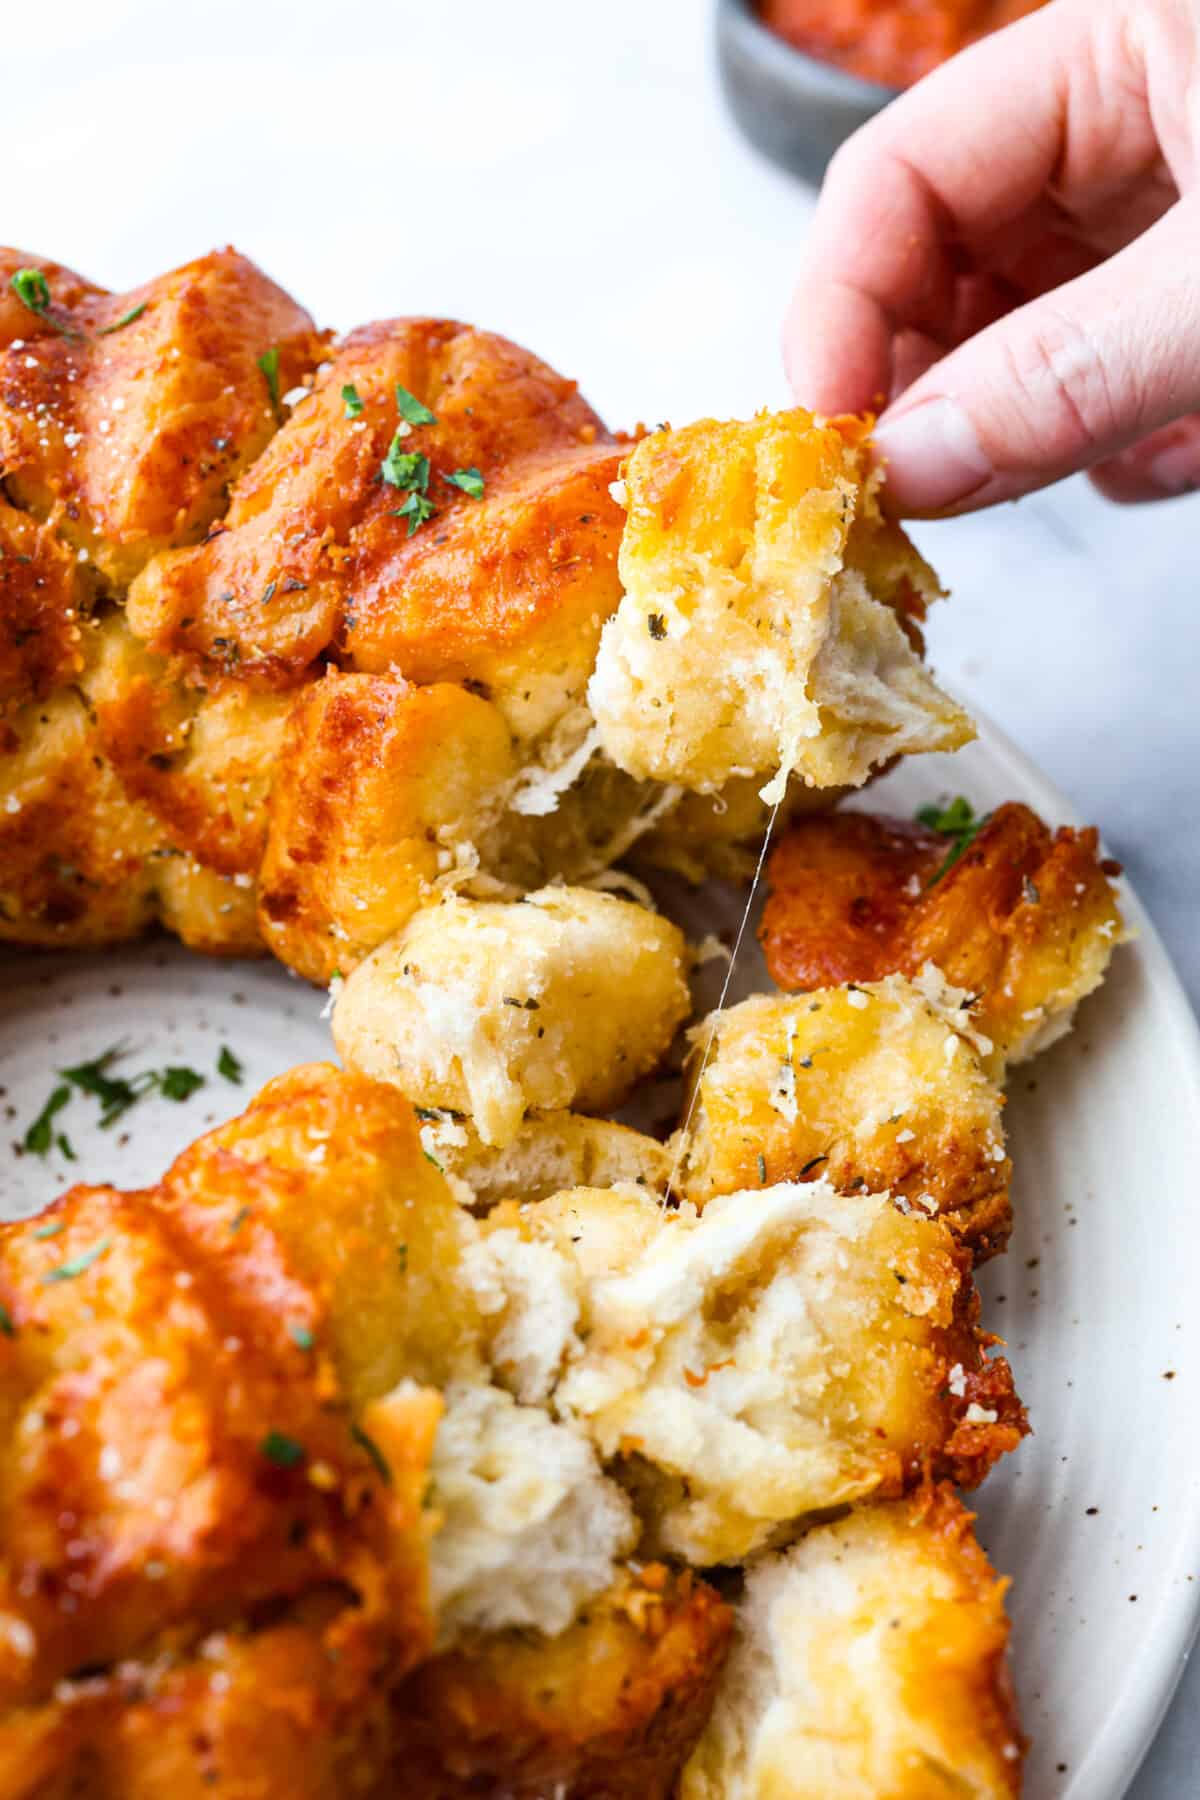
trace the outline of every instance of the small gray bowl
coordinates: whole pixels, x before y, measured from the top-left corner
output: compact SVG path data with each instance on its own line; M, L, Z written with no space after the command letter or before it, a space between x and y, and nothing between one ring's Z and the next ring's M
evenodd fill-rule
M897 96L897 90L860 79L793 47L761 23L751 0L718 0L717 19L718 60L724 96L741 131L759 150L790 171L819 186L831 156L844 140Z

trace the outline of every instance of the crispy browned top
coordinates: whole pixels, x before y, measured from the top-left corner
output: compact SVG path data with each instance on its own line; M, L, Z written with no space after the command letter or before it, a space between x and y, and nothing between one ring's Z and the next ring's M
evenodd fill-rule
M581 542L614 558L620 514L606 492L619 455L600 422L569 382L508 340L450 321L418 318L379 322L351 333L263 455L236 486L227 515L202 547L159 560L130 594L129 620L154 647L235 662L243 676L290 681L332 644L363 668L400 667L427 680L457 655L456 674L481 635L489 648L526 627L529 611L554 607L559 564L578 560ZM415 490L384 478L385 462L395 441L397 454L424 457L430 464L423 496L437 511L415 533L399 510ZM397 383L436 416L436 424L408 425L397 406ZM482 502L445 479L473 469L485 484ZM521 467L533 458L566 463L564 473L525 474ZM478 616L497 560L508 578ZM539 520L541 486L549 486L551 512ZM572 492L570 470L581 468Z
M243 1116L197 1143L152 1191L75 1187L37 1220L0 1226L0 1607L14 1624L0 1640L0 1703L36 1702L72 1673L194 1645L207 1632L246 1624L310 1591L331 1587L355 1596L387 1641L396 1673L429 1649L421 1488L439 1405L415 1387L406 1417L412 1473L396 1458L388 1485L355 1423L414 1360L405 1355L421 1338L416 1312L428 1303L443 1334L454 1330L452 1309L430 1302L451 1278L450 1232L454 1202L421 1151L412 1111L389 1090L324 1066L297 1070L268 1088Z
M793 990L879 979L891 971L915 976L929 962L976 999L970 1015L977 1026L1003 1050L1029 1030L1024 1022L1072 990L1082 952L1101 930L1110 942L1121 926L1111 880L1118 866L1100 859L1096 830L1049 829L1027 806L1007 803L996 810L955 865L939 875L952 846L945 836L909 821L859 813L817 814L795 822L768 862L769 897L760 934L771 973L780 986Z
M53 531L0 500L0 715L26 700L45 698L57 687L76 679L84 664L82 623L91 607L91 586L81 571L77 559Z
M0 466L11 498L40 517L51 517L69 544L84 549L108 581L123 587L158 549L193 541L224 508L227 485L258 455L276 430L281 415L270 390L282 395L314 368L323 346L308 314L235 250L220 250L118 297L46 274L52 302L44 315L29 310L6 288L4 321L18 304L26 325L0 352ZM269 382L259 360L276 352L278 370Z
M468 1795L504 1795L510 1800L537 1800L560 1791L575 1800L665 1800L706 1718L731 1635L732 1613L713 1589L691 1575L652 1564L596 1600L578 1621L553 1640L516 1632L500 1634L435 1660L415 1671L397 1697L407 1800L465 1800Z
M104 297L107 291L57 262L7 246L0 246L0 347L10 345L15 339L28 342L54 334L55 323L66 323L74 311L86 300ZM44 277L52 296L48 317L40 317L21 301L12 285L12 278L23 270L36 270Z

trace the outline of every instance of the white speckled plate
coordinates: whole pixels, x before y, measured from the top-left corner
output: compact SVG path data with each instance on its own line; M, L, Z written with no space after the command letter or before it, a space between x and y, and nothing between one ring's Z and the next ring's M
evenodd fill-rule
M1125 909L1140 938L1119 952L1107 986L1083 1007L1075 1033L1013 1079L1007 1122L1016 1169L1016 1228L1009 1254L983 1274L984 1322L1004 1335L1036 1434L993 1475L979 1501L981 1535L999 1568L1012 1576L1016 1674L1026 1727L1034 1739L1026 1791L1032 1800L1118 1800L1131 1780L1172 1693L1200 1616L1200 1311L1195 1302L1200 1253L1200 1033L1157 936L1128 892ZM149 1097L107 1133L96 1129L92 1105L75 1099L56 1119L79 1159L8 1154L0 1164L0 1214L29 1213L78 1176L130 1185L154 1179L174 1153L207 1126L235 1112L263 1080L298 1061L332 1054L322 997L274 965L209 962L158 942L100 956L7 958L0 967L0 1099L5 1137L15 1146L55 1084L54 1070L126 1040L129 1069L180 1062L206 1075L206 1085L182 1103ZM964 791L980 808L1022 798L1055 824L1074 822L1065 800L993 728L958 757L913 760L872 792L869 804L905 812L929 797ZM735 922L740 898L716 887L679 900L680 919L696 934ZM735 999L767 983L749 932L732 989ZM218 1074L217 1057L226 1044L245 1066L240 1087Z

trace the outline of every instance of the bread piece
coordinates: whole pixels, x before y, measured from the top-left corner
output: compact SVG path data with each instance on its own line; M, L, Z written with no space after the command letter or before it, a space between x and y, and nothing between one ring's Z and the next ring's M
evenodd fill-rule
M389 1769L397 1748L388 1704L389 1658L377 1624L333 1589L298 1601L283 1621L213 1630L196 1646L160 1645L142 1659L127 1659L116 1669L58 1683L53 1701L0 1716L0 1791L10 1800L160 1800L204 1800L215 1792L251 1796L284 1793L292 1800L387 1800L393 1789Z
M199 863L189 855L164 855L156 864L155 887L158 915L162 924L191 950L220 957L252 957L266 954L258 924L256 886L247 874L223 875Z
M502 1148L484 1144L467 1118L442 1109L417 1108L424 1122L423 1140L449 1174L466 1184L468 1203L484 1211L504 1200L537 1201L576 1186L606 1187L633 1183L657 1195L665 1194L671 1167L671 1151L657 1139L612 1121L562 1110L526 1117L512 1143Z
M335 1041L346 1064L397 1086L416 1102L468 1114L485 1144L511 1145L527 1112L612 1107L660 1061L689 1006L687 944L678 928L642 906L587 889L546 888L510 905L451 897L417 915L352 974L338 993L333 1020Z
M424 1152L414 1111L395 1090L324 1063L298 1066L266 1085L242 1114L199 1139L177 1158L162 1183L167 1201L203 1207L217 1218L212 1230L245 1239L260 1231L279 1236L302 1279L320 1295L329 1315L329 1347L344 1387L357 1407L379 1397L407 1377L438 1386L477 1367L478 1311L459 1275L459 1261L470 1240L470 1225L442 1175Z
M93 586L74 554L51 529L0 500L0 717L29 700L46 699L58 688L72 681L83 670L85 629L93 598Z
M438 879L479 867L477 843L495 831L517 766L508 730L492 704L449 683L419 689L397 677L331 674L310 687L291 712L273 792L267 848L259 876L262 936L279 958L315 982L349 970L435 896Z
M602 1474L594 1449L582 1433L552 1419L538 1407L520 1405L503 1389L480 1382L459 1382L448 1387L431 1466L430 1501L438 1526L431 1548L431 1594L438 1621L438 1644L451 1645L469 1628L487 1632L516 1628L538 1630L552 1636L568 1627L584 1603L612 1584L616 1560L632 1551L639 1531L629 1502L621 1488Z
M113 614L94 634L82 687L95 713L99 739L125 790L155 816L170 844L220 874L256 876L265 846L268 801L294 696L257 687L216 670L209 673L203 686L194 678L186 680L132 635L121 614Z
M606 751L619 766L637 775L712 793L735 776L772 777L762 796L772 804L783 797L789 773L821 788L860 785L877 765L903 752L954 749L974 735L968 716L934 686L905 630L907 596L918 618L937 584L895 526L886 528L902 564L890 581L870 537L883 526L865 454L865 427L855 419L821 423L797 409L744 424L707 421L650 436L632 450L622 470L628 517L620 554L622 602L604 631L588 698Z
M430 683L465 681L498 700L510 723L532 738L582 695L601 623L620 597L614 561L622 517L607 493L620 453L573 385L506 339L451 321L419 318L383 321L352 332L297 403L276 439L236 486L221 532L198 548L159 559L129 595L130 624L158 651L187 651L221 663L234 655L241 678L287 684L297 679L323 651L334 648L348 667ZM436 417L415 425L398 408L398 387ZM423 523L400 511L415 493L437 513ZM482 494L468 492L448 479L465 471L482 481ZM388 461L392 451L425 464Z
M64 283L47 276L54 329L27 309L25 332L0 352L0 460L9 497L41 519L53 515L56 529L116 588L124 587L159 549L194 542L224 508L228 484L264 449L281 417L272 394L285 395L320 359L323 344L307 314L245 258L228 249L212 253L121 296L107 295L70 277ZM259 361L274 352L278 360L270 382Z
M750 1570L737 1610L735 1640L705 1732L682 1774L680 1800L876 1800L1008 1800L1020 1791L1023 1748L1005 1661L1009 1632L1003 1590L971 1530L972 1519L946 1487L918 1499L860 1508L838 1523L816 1527L784 1555L765 1557Z
M30 700L0 719L0 941L50 948L86 947L117 942L140 935L155 918L156 857L166 848L157 822L127 794L103 753L96 729L76 689L63 687L44 700Z
M682 1191L699 1204L718 1192L819 1177L841 1192L888 1192L902 1209L941 1215L979 1260L1003 1248L1011 1226L1010 1175L1001 1122L1003 1096L982 1068L970 1014L894 975L881 982L815 990L804 997L755 996L702 1022L690 1033L699 1091L686 1136Z
M148 1194L121 1194L106 1188L75 1188L39 1219L0 1227L0 1435L0 1609L9 1623L0 1645L0 1706L42 1701L73 1671L117 1664L165 1634L176 1644L198 1641L206 1632L333 1583L356 1595L401 1667L425 1653L430 1640L422 1489L440 1405L436 1392L410 1384L393 1408L388 1482L362 1437L340 1381L329 1290L304 1279L273 1219L265 1196L302 1183L262 1164L230 1170L239 1184L226 1198L180 1182ZM395 1249L380 1243L377 1261L382 1277Z
M506 1384L529 1398L548 1391L557 1413L585 1428L602 1454L630 1480L654 1545L702 1566L741 1560L812 1513L865 1497L897 1495L932 1471L973 1485L1026 1428L1005 1362L986 1360L968 1258L942 1221L900 1213L881 1196L840 1194L816 1181L718 1197L698 1217L689 1206L668 1214L638 1189L582 1190L523 1208L501 1204L483 1223L493 1279L507 1300L492 1307L493 1365ZM538 1267L521 1245L555 1252Z
M394 1712L405 1800L467 1800L470 1796L503 1795L512 1800L669 1800L681 1764L704 1724L729 1640L730 1612L714 1590L690 1575L653 1564L625 1573L566 1630L552 1638L514 1631L472 1641L416 1670L399 1691Z
M19 339L21 348L38 339L55 335L55 322L61 323L84 299L104 297L107 291L63 265L34 253L7 246L0 246L0 346L7 347ZM19 297L12 278L28 268L40 272L49 287L51 303L46 314L34 313Z
M1051 831L1027 806L999 806L949 868L956 840L909 821L855 812L796 821L768 862L769 895L760 936L772 975L782 988L803 990L850 981L868 983L894 971L919 979L927 967L964 992L975 1028L993 1042L992 1072L1032 1056L1069 1030L1077 1003L1101 983L1114 948L1126 935L1112 879L1120 867L1102 859L1095 829Z

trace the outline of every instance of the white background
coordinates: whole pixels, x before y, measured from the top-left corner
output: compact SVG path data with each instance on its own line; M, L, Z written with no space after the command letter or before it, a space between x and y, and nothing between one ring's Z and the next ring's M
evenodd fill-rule
M210 1L202 6L123 0L19 7L1 0L7 178L1 234L9 243L56 257L119 289L229 240L251 255L327 324L344 327L388 313L445 312L509 333L573 376L611 424L742 412L787 398L777 351L778 326L812 207L811 195L742 145L721 108L713 65L709 0L474 0ZM955 594L931 629L931 657L950 686L991 713L1105 831L1163 932L1195 999L1200 995L1198 768L1200 761L1200 631L1195 610L1200 499L1132 513L1109 508L1077 482L1003 512L921 531L921 541ZM1196 1665L1134 1792L1137 1800L1184 1800L1200 1791L1200 1664Z

